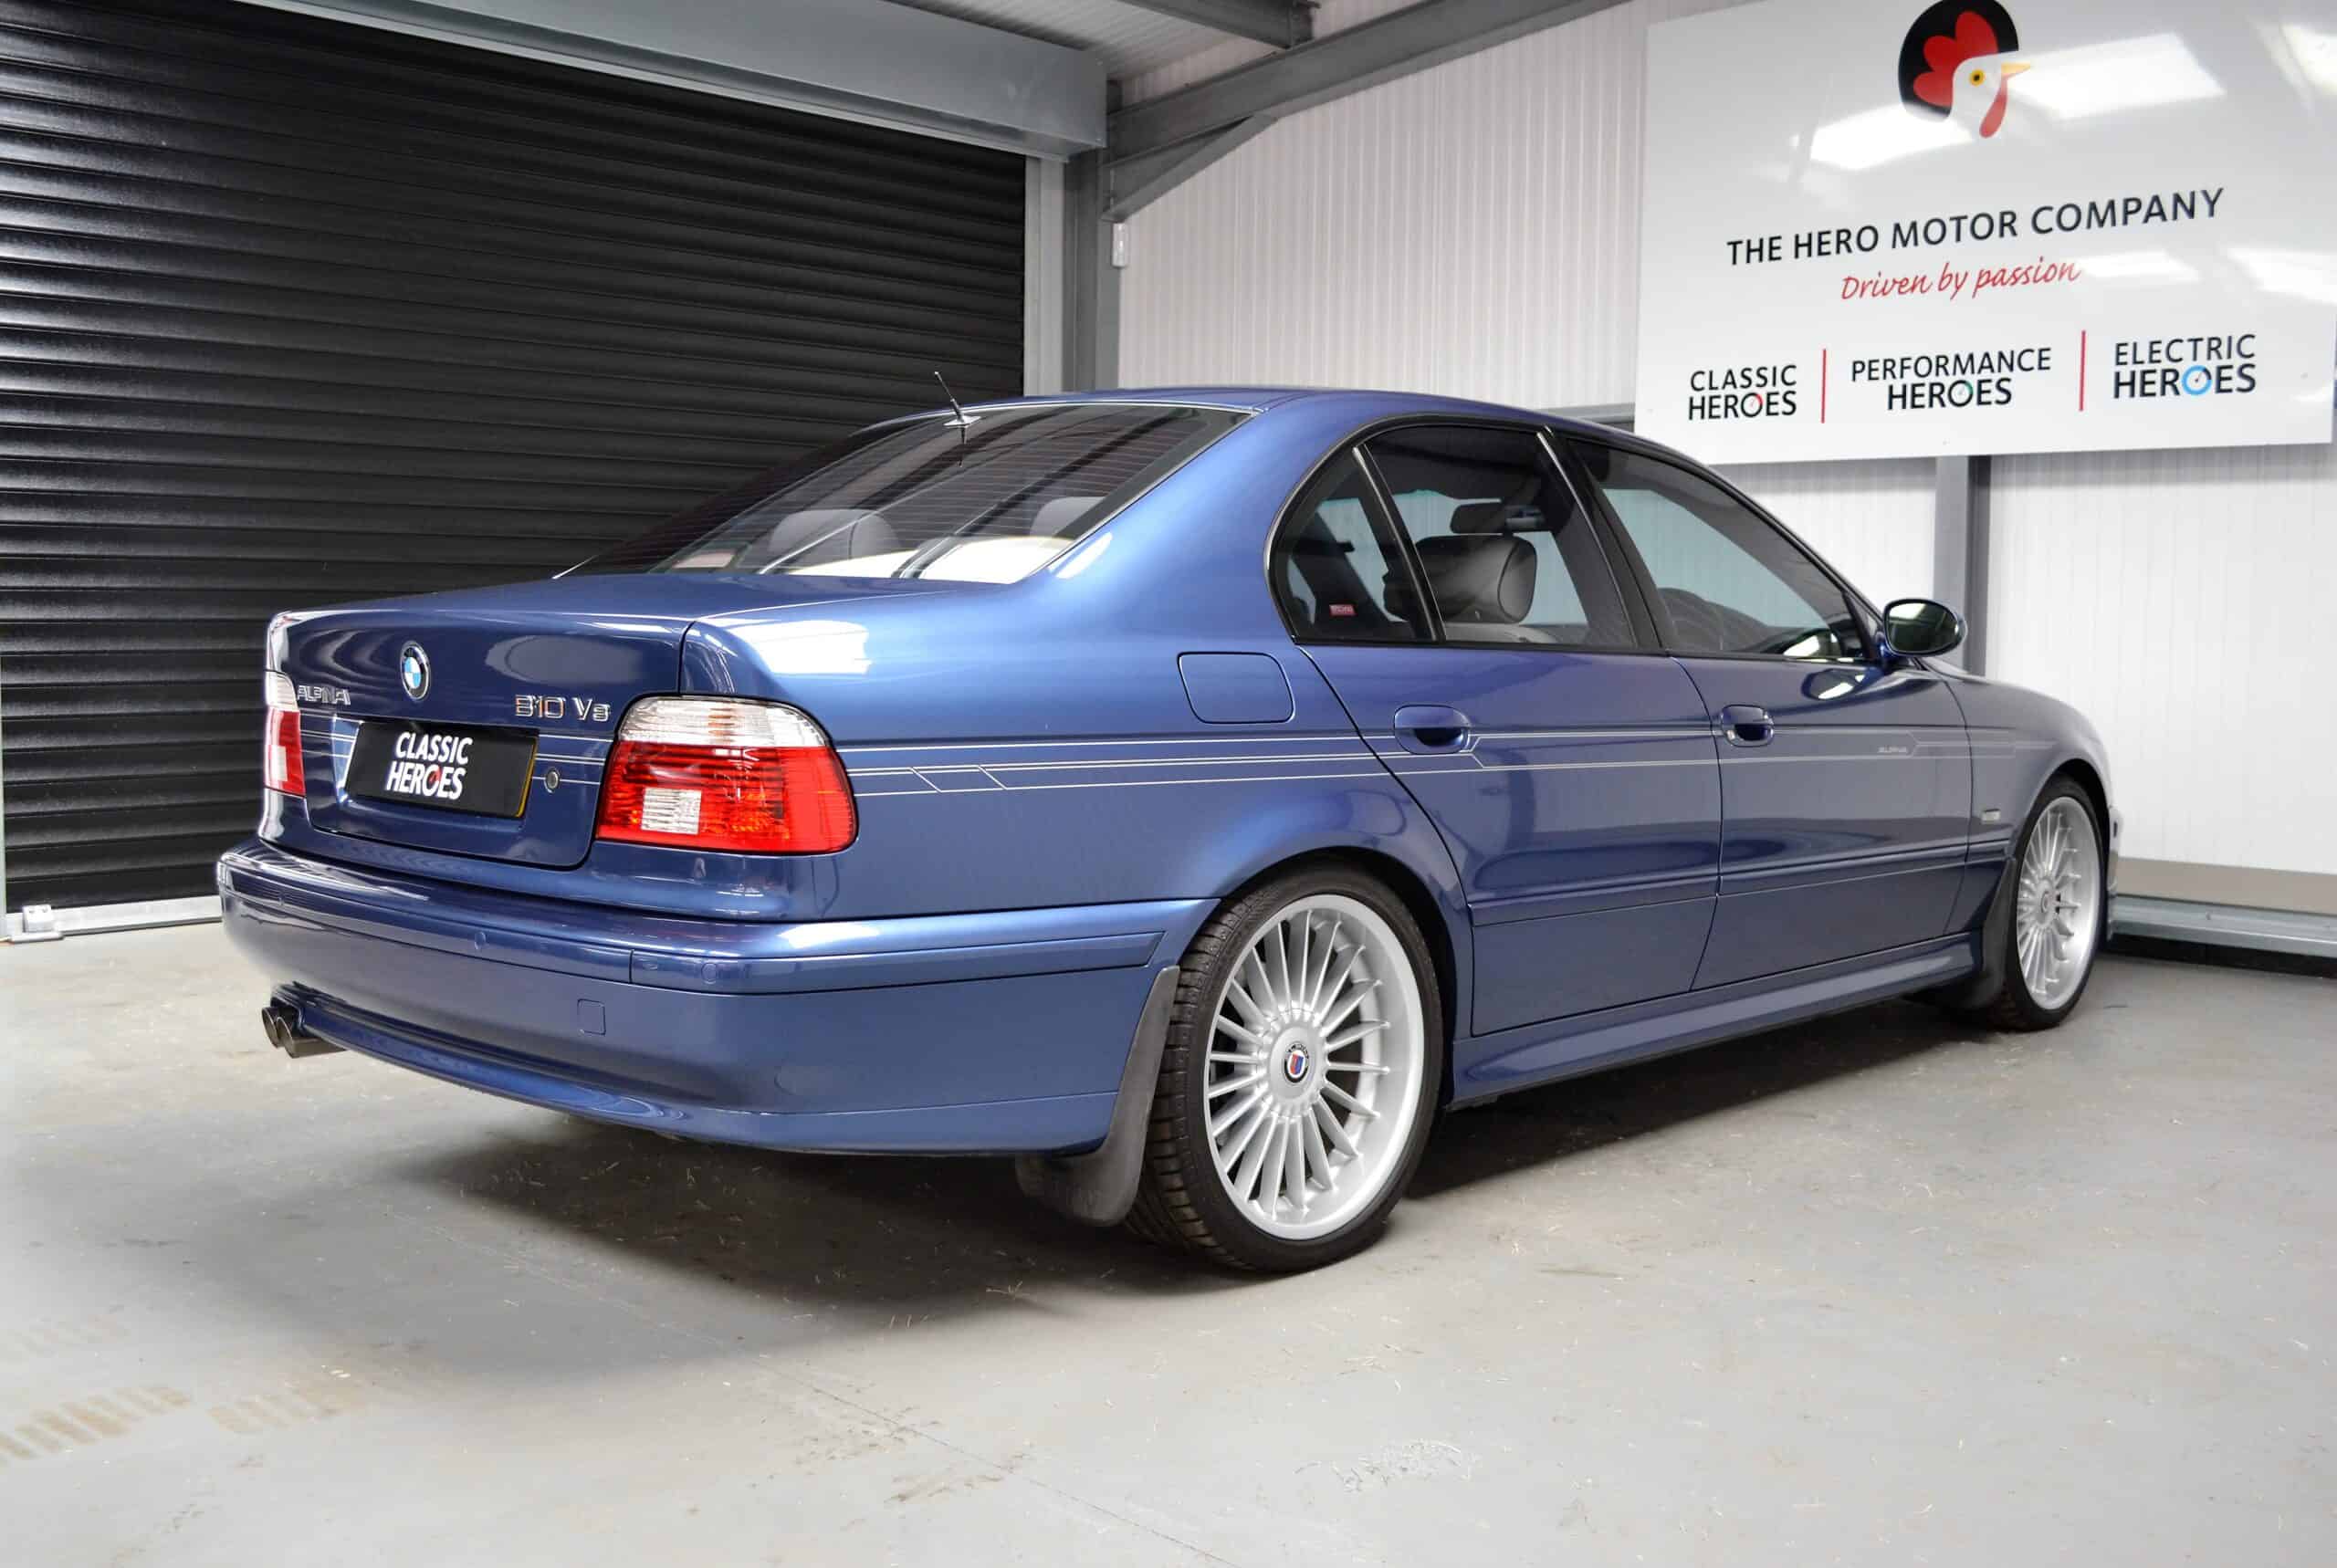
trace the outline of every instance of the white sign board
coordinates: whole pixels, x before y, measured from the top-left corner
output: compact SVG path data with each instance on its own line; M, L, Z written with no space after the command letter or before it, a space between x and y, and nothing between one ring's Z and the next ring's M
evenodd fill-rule
M1651 28L1636 427L1716 463L2329 441L2337 347L2337 0L1766 0Z

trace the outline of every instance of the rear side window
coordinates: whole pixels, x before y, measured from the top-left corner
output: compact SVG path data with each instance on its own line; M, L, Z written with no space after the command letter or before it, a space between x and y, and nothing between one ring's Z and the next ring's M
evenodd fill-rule
M1844 592L1820 567L1771 524L1718 486L1673 463L1587 443L1577 449L1646 568L1671 625L1671 647L1682 653L1761 655L1818 661L1855 660L1863 657L1863 636Z
M993 581L1014 581L1045 563L1240 422L1240 413L1199 407L1077 403L974 411L963 427L952 416L881 427L750 482L583 564L582 571L767 573Z
M1277 534L1268 569L1288 622L1301 640L1376 642L1424 641L1429 629L1413 601L1409 572L1396 539L1388 532L1365 473L1352 454L1344 454L1324 472L1293 508Z
M1633 645L1634 634L1614 572L1590 523L1535 434L1505 428L1438 425L1403 428L1372 438L1366 446L1394 501L1438 605L1447 642L1617 648Z

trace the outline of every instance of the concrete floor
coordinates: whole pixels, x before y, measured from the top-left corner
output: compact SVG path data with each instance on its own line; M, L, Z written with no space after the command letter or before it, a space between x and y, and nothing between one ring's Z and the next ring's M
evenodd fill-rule
M287 1064L256 1028L263 988L210 926L0 951L0 1559L28 1564L137 1563L2324 1563L2336 1559L2337 981L2108 959L2077 1022L2048 1037L1981 1037L1899 1005L1523 1096L1448 1122L1386 1241L1343 1268L1286 1281L1231 1281L1024 1207L1001 1164L811 1159L673 1144L487 1099L346 1055Z

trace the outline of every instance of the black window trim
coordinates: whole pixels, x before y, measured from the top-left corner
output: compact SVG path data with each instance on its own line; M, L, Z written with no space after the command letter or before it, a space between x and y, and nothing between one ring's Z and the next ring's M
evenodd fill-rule
M1307 474L1286 500L1267 539L1265 561L1268 590L1285 629L1296 646L1369 646L1510 652L1535 654L1655 654L1662 653L1661 635L1634 570L1634 558L1620 557L1603 504L1594 507L1564 453L1562 438L1542 421L1486 416L1462 416L1423 412L1381 417L1347 434ZM1509 643L1451 639L1430 591L1417 549L1385 480L1367 449L1371 439L1402 429L1441 427L1504 430L1535 436L1556 480L1567 490L1588 523L1609 568L1635 638L1627 644ZM1299 507L1342 456L1352 460L1366 477L1368 503L1377 520L1396 540L1416 602L1421 604L1431 633L1424 639L1305 637L1294 628L1272 570L1275 549Z
M1367 646L1422 648L1437 646L1442 625L1427 596L1422 577L1399 524L1385 506L1383 490L1365 462L1357 439L1344 437L1326 458L1315 465L1294 489L1267 537L1263 565L1266 587L1276 612L1294 646ZM1362 479L1363 502L1369 523L1385 539L1395 541L1394 559L1401 562L1417 603L1422 604L1428 622L1428 634L1405 637L1320 637L1302 635L1294 623L1275 570L1276 556L1285 534L1297 522L1297 509L1342 463Z
M1703 465L1662 449L1572 432L1554 432L1567 455L1569 470L1579 470L1578 488L1597 497L1597 512L1624 556L1634 586L1655 626L1659 648L1672 656L1822 667L1871 667L1881 664L1875 628L1880 623L1876 611L1818 552L1738 487ZM1650 570L1597 481L1576 452L1576 447L1596 447L1666 465L1713 486L1766 525L1842 594L1860 637L1861 651L1856 658L1810 659L1781 654L1701 650L1681 647Z

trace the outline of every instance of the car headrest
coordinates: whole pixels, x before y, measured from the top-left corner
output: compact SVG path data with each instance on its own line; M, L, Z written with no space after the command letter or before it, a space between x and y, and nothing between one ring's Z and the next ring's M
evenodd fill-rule
M1533 607L1538 561L1527 543L1510 535L1493 534L1429 538L1419 542L1418 552L1438 609L1446 621L1479 623L1514 624L1522 622Z
M1103 498L1098 496L1064 496L1050 499L1038 507L1028 530L1031 536L1067 538L1074 534L1080 521Z
M795 564L808 564L886 551L898 547L896 532L878 511L854 507L801 509L785 517L771 529L762 552L763 559L787 559Z
M1462 503L1454 508L1449 524L1454 535L1481 535L1535 531L1546 527L1541 508L1534 504L1497 500Z

